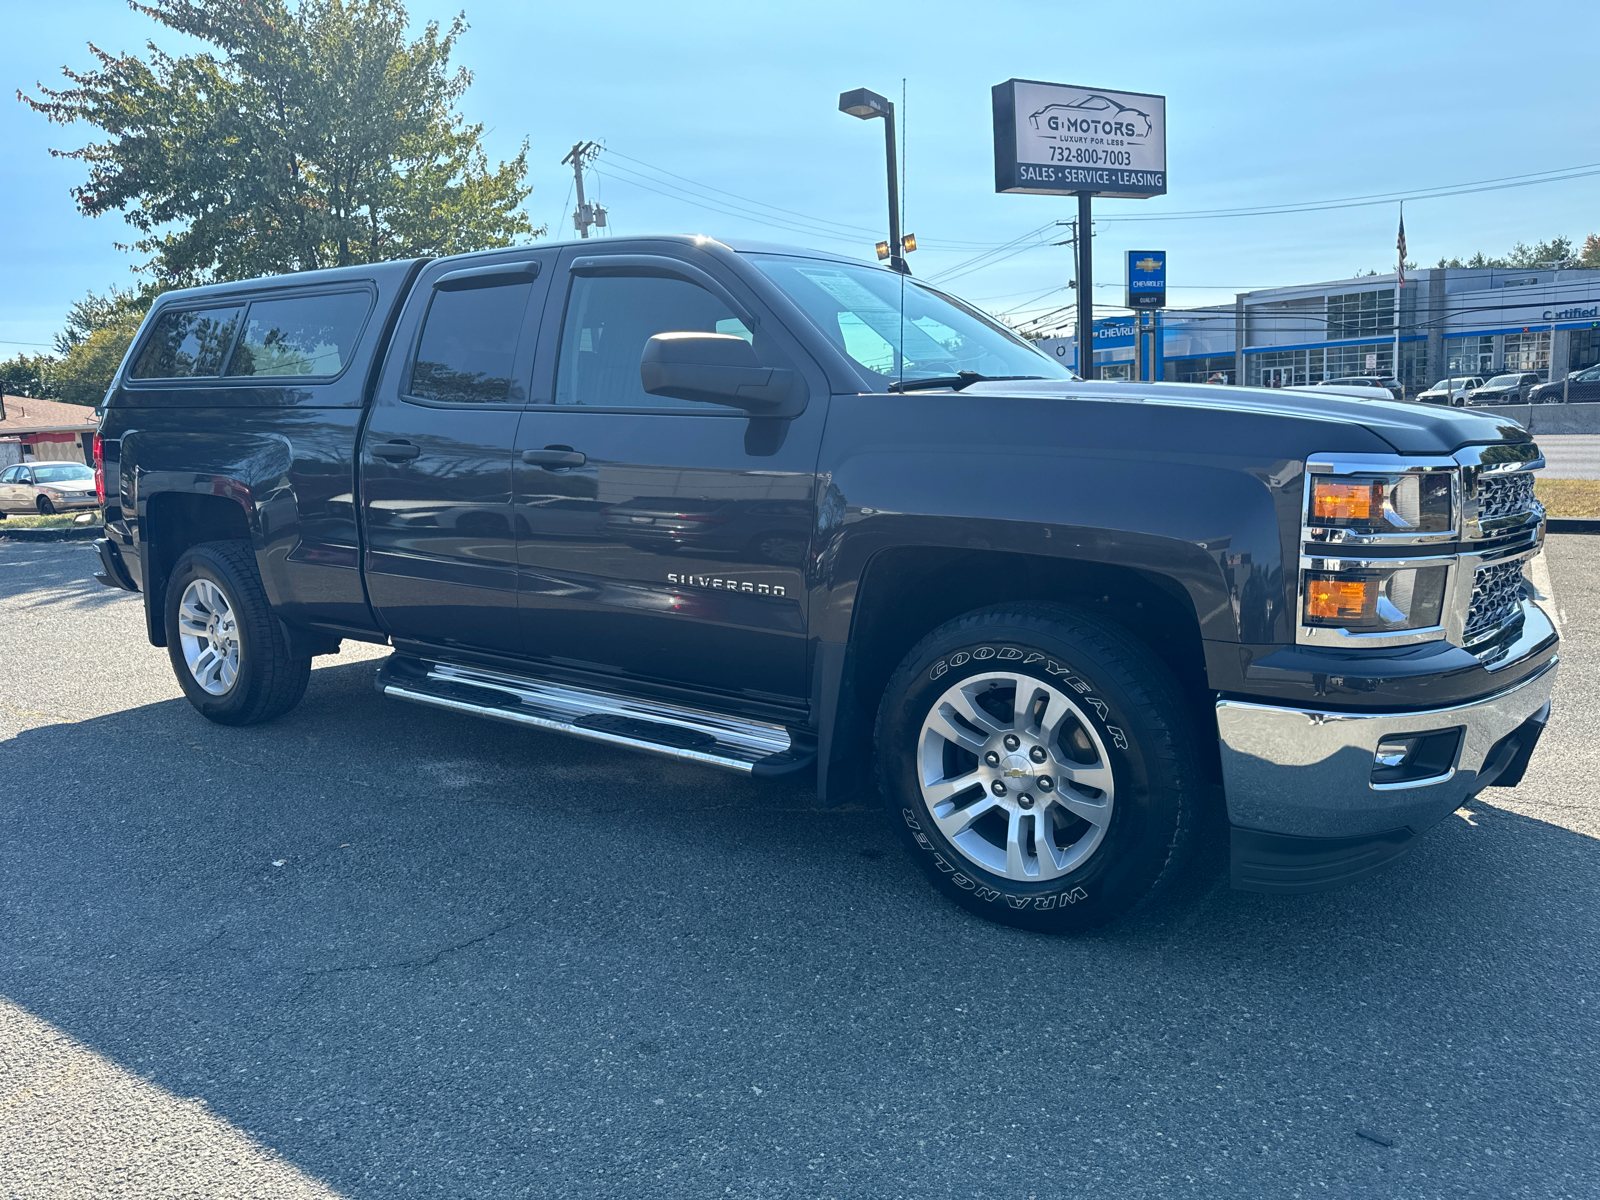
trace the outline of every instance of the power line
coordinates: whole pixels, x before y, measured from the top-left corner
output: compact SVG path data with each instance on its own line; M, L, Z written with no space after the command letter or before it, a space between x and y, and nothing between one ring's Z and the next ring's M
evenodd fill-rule
M1281 215L1395 203L1402 200L1409 201L1442 198L1485 191L1492 191L1586 178L1600 174L1600 163L1515 176L1401 192L1386 193L1324 201L1210 210L1197 210L1160 214L1130 214L1106 216L1098 219L1117 222L1204 219Z

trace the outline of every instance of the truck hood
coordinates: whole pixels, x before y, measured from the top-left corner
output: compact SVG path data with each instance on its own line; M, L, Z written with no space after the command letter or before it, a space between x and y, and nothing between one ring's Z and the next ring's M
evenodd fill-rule
M964 389L963 395L1051 396L1116 403L1178 406L1358 426L1385 440L1400 454L1450 454L1468 445L1532 441L1531 435L1518 423L1491 414L1395 401L1370 400L1289 389L1264 389L1220 385L1094 381L982 381Z

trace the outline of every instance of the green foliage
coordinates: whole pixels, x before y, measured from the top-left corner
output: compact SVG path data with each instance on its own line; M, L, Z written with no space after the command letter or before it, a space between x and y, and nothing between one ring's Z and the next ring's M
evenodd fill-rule
M54 398L52 378L57 361L53 356L44 354L34 355L19 353L11 359L0 361L0 381L6 394L33 398L48 399Z
M106 324L94 330L72 347L54 371L54 398L67 403L95 406L102 400L139 326L143 313L124 313L113 314Z
M100 403L157 290L124 290L113 287L106 295L89 294L70 308L65 329L54 338L59 355L18 356L0 364L0 373L9 393L90 406Z
M131 54L114 55L90 45L99 66L83 72L66 69L69 87L20 98L53 122L91 124L108 136L81 148L51 153L85 162L89 179L73 191L80 211L92 217L119 210L140 235L130 248L149 257L145 267L163 285L170 286L507 245L536 232L520 207L526 196L526 142L518 156L491 169L481 146L482 125L467 123L455 107L472 80L465 68L450 73L449 58L467 23L460 15L444 33L431 21L416 40L406 41L407 12L396 0L129 0L137 11L214 49L175 58L150 43L148 61Z
M1581 261L1584 267L1590 269L1600 269L1600 233L1592 233L1586 238L1581 257Z
M1519 241L1505 256L1486 256L1479 252L1464 260L1460 258L1441 258L1436 266L1443 268L1498 268L1525 269L1556 262L1564 262L1576 258L1574 242L1569 238L1558 236L1547 241L1539 242L1531 246ZM1591 234L1585 245L1585 255L1589 252L1590 243L1595 243L1596 265L1600 265L1600 239Z

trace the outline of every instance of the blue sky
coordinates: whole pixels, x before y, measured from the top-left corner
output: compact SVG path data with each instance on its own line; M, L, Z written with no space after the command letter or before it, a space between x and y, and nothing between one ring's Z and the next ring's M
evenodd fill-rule
M1049 221L1074 215L1072 199L993 194L990 86L1013 76L1167 95L1170 195L1157 200L1098 203L1096 302L1119 300L1123 249L1166 249L1173 304L1212 303L1252 287L1341 278L1367 268L1392 269L1395 205L1263 217L1118 223L1112 218L1314 201L1420 189L1600 163L1600 108L1591 91L1600 6L1586 0L1527 7L1480 3L1067 4L900 2L512 4L465 0L471 26L456 60L476 74L463 111L487 126L490 154L502 158L530 139L531 217L570 237L571 175L559 159L580 138L606 143L592 185L611 212L613 234L672 231L805 243L867 256L885 227L881 127L836 112L837 93L861 85L906 100L907 223L924 247L911 260L916 275L934 278ZM113 247L132 233L118 218L81 219L68 194L83 168L47 152L91 140L91 129L52 127L12 98L16 88L58 82L61 64L88 65L87 39L109 50L185 49L182 41L119 3L10 4L0 125L0 358L50 340L70 302L130 278L131 257ZM1600 177L1407 202L1410 256L1428 266L1441 255L1505 251L1515 240L1600 232ZM1031 247L945 284L994 311L1068 303L1069 251L1026 242ZM849 228L830 237L769 226L754 217L792 221L753 200ZM692 181L709 208L672 195L663 170ZM458 5L413 3L412 18L449 20Z

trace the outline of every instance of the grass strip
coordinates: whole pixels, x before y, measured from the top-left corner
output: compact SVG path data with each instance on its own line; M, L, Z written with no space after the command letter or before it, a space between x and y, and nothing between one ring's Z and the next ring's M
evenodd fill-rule
M1600 480L1539 478L1535 480L1536 495L1546 508L1548 516L1562 518L1581 518L1600 519Z

